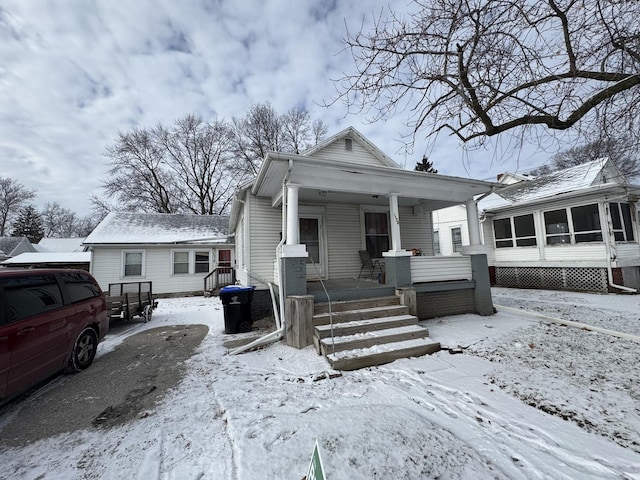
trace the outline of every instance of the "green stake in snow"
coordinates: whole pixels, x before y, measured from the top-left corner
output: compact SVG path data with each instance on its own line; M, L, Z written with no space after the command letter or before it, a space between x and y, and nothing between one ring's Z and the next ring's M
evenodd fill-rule
M311 460L306 477L306 480L326 480L324 473L321 459L317 439L316 440Z

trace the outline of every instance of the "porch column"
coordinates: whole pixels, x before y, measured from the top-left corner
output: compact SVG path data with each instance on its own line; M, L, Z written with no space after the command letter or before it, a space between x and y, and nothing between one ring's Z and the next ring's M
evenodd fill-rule
M397 252L402 250L401 245L400 227L399 220L399 212L397 194L389 194L390 214L391 240L391 246L390 251Z
M299 218L298 209L299 185L288 184L287 188L286 223L287 227L286 232L286 245L295 245L299 244Z
M475 200L471 199L465 203L466 208L469 237L470 245L473 246L481 245L480 224L477 203Z
M491 294L491 287L488 263L487 258L487 248L481 243L480 226L477 203L474 199L465 202L470 245L462 247L462 253L469 256L472 269L472 277L475 283L474 291L475 309L476 313L480 315L490 315L494 313L494 309Z
M286 240L284 245L282 245L280 256L280 268L281 280L285 298L291 295L306 295L307 291L306 286L306 263L308 255L305 245L299 243L299 219L298 210L299 185L292 184L286 185L287 193L287 198L286 211L283 207L283 215L286 215Z

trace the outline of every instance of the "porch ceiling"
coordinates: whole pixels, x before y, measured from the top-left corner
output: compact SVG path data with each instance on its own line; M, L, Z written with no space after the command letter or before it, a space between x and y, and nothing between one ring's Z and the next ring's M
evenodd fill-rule
M268 154L252 192L261 197L270 197L275 205L281 196L283 183L300 185L300 197L301 201L348 203L358 203L388 205L388 195L397 194L399 205L406 206L425 205L428 209L441 208L466 202L476 195L489 191L498 184L482 181L382 167L342 163L294 155Z

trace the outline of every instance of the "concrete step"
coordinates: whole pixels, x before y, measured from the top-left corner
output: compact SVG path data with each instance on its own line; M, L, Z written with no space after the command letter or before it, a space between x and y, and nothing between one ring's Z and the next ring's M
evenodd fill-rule
M430 354L440 350L440 343L434 341L429 337L421 338L383 344L360 349L347 350L330 354L326 356L333 369L338 370L352 370L389 363L400 358L405 358Z
M338 323L377 318L392 316L405 315L408 313L408 308L403 305L390 305L386 306L379 306L354 310L332 312L331 318L329 313L321 313L313 316L314 326L327 325L332 321L334 325Z
M418 320L415 316L409 315L399 315L390 317L376 318L339 323L335 323L332 329L331 325L324 325L316 326L314 332L314 337L321 339L332 336L332 331L334 337L358 334L370 331L374 331L410 325L418 325Z
M419 325L415 324L373 331L371 330L365 332L331 338L331 337L324 338L320 340L320 350L323 355L349 350L368 348L377 345L396 342L418 338L428 337L429 333L427 329Z
M400 303L399 297L395 296L385 296L387 297L382 297L366 299L331 302L331 312L340 312L352 310L358 310L370 308L394 305L399 305ZM314 307L314 313L315 315L329 312L329 303L317 303Z

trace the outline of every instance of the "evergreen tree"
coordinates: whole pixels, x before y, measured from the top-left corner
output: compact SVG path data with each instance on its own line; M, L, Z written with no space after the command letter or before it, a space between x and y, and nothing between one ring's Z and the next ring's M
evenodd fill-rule
M432 161L431 163L425 155L422 160L422 161L417 163L414 169L416 171L421 171L427 173L438 173L438 172L434 167Z
M17 237L27 237L31 243L37 243L44 237L44 231L40 214L37 211L32 205L28 205L20 210L18 217L14 223L14 227L12 232L12 236Z

